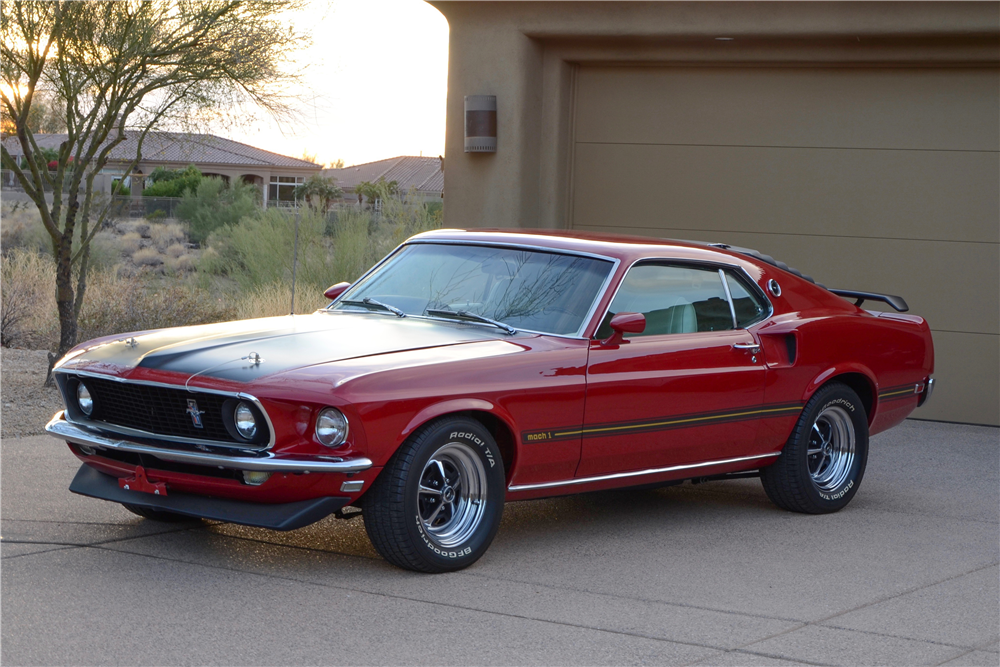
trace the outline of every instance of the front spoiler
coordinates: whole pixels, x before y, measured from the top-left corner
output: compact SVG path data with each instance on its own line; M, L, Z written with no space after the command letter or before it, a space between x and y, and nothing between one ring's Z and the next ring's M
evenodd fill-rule
M164 460L182 463L240 470L276 472L317 472L356 473L372 468L372 460L361 458L328 460L319 458L297 459L276 457L270 453L260 456L241 456L185 451L147 445L129 440L110 437L105 433L74 424L66 420L64 411L59 411L44 428L50 435L74 444L100 449L116 450L148 455Z
M129 505L170 512L200 518L284 531L300 528L318 521L348 504L351 499L346 497L326 497L289 503L269 504L215 498L175 492L162 496L119 488L118 478L103 474L84 463L68 488L72 492L82 495Z

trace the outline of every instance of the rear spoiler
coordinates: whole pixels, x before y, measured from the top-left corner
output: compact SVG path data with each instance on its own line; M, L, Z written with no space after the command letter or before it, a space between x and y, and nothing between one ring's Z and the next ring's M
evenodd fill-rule
M897 311L901 312L905 312L909 310L908 306L904 299L900 296L888 295L859 291L838 289L830 289L829 291L842 297L856 299L855 305L860 306L865 300L880 301L886 303Z
M903 297L858 291L826 288L831 292L843 297L856 299L855 305L859 306L867 300L884 302L899 312L907 312L909 308ZM811 277L806 275L782 262L776 260L772 257L755 250L721 243L708 243L709 246L731 251L751 257L777 267L825 289L825 285L818 283Z

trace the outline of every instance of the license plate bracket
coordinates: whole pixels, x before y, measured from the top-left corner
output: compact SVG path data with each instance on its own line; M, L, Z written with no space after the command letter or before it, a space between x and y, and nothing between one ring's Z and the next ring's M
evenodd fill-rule
M152 482L147 478L145 470L142 466L136 466L134 476L127 478L119 478L119 487L126 490L137 491L166 497L167 493L166 484L162 482Z

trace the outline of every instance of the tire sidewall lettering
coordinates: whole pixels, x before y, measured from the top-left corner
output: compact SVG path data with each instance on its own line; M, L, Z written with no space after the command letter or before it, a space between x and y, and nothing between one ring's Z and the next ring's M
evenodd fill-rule
M474 433L470 432L456 431L452 431L448 437L454 441L460 441L470 445L475 445L483 455L491 468L495 466L496 462L494 455L490 448L488 443Z
M491 541L495 530L485 534L480 531L474 533L463 543L445 548L438 545L426 530L420 517L419 511L412 511L410 524L414 529L415 535L426 550L424 558L452 563L471 562L477 560ZM439 433L438 445L450 442L464 445L479 455L489 470L494 470L499 459L499 452L495 451L496 446L484 428L480 432L474 424L456 426L452 423L452 427ZM497 489L490 489L490 496L485 500L487 516L482 519L486 523L489 515L502 511L504 490L504 480L500 480L491 480L491 488L495 481ZM436 447L429 447L423 456L414 461L414 468L421 471ZM411 492L416 498L416 489Z
M858 481L857 477L860 461L856 458L852 466L851 474L842 486L831 493L825 492L814 486L810 485L814 492L822 502L839 504L846 503L856 490ZM821 415L828 407L839 406L848 411L851 419L855 423L856 432L860 432L859 421L863 420L863 411L859 412L854 401L842 396L838 396L822 403L815 411L815 415ZM863 425L867 428L867 422ZM861 445L857 442L856 446Z

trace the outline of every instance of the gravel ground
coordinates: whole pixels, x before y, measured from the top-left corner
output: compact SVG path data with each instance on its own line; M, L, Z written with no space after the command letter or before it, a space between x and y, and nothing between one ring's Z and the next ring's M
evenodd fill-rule
M0 348L0 398L2 402L0 413L1 438L5 439L45 433L43 428L53 414L63 407L58 391L53 387L43 386L48 366L47 351L19 349Z

